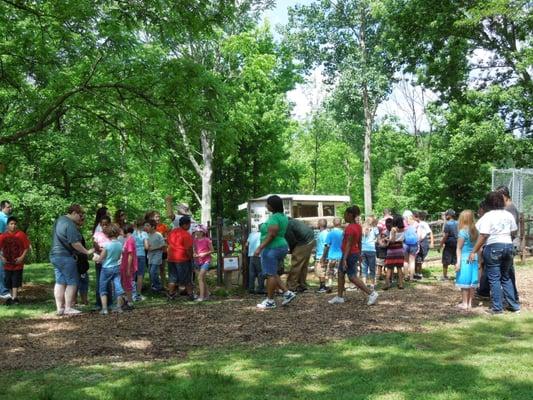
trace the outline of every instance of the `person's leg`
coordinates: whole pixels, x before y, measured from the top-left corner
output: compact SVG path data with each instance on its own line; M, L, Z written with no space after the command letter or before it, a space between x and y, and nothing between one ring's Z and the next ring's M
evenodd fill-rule
M366 284L367 282L369 271L368 252L364 251L366 252L362 252L361 257L361 276L362 282Z
M160 282L160 287L162 288L166 286L166 275L165 270L167 266L167 260L165 259L163 259L161 265L159 266Z
M160 279L159 275L160 271L160 266L157 264L152 264L148 267L150 268L150 273L151 285L152 291L157 291L157 292L161 291L162 288Z
M409 265L409 276L410 280L414 280L415 268L415 263L416 255L410 253L408 257L409 257L408 261Z
M319 259L315 261L315 274L319 281L319 290L321 291L325 291L326 285L326 276L327 262L325 261L323 262Z
M74 309L74 306L76 298L77 290L77 286L75 285L68 285L66 286L65 295L65 313L66 313Z
M490 287L492 308L493 312L499 313L503 312L502 290L501 283L501 268L503 257L503 247L496 244L486 245L483 252L484 264Z
M199 273L198 278L199 282L200 298L205 299L207 299L209 295L206 282L206 278L207 270L206 270L202 268Z
M472 303L474 295L475 289L476 288L471 288L469 289L468 290L468 309L471 309L472 307Z
M398 287L399 289L403 289L404 287L404 275L402 266L397 268L398 274Z
M393 267L385 267L385 283L382 289L385 290L389 289L391 286L392 275L393 271Z
M513 283L511 275L513 268L513 249L512 245L506 245L504 249L501 271L501 282L503 294L504 298L507 303L509 308L514 311L520 310L520 305L516 296L516 289Z
M288 288L292 291L296 291L299 285L299 279L300 275L305 263L305 255L304 246L296 246L293 250L291 254L291 267L289 273L287 277L287 284Z
M345 289L345 274L341 267L339 267L337 279L338 280L337 291L337 296L341 298L343 298L344 293Z
M56 283L54 287L54 296L56 304L56 308L58 313L63 313L65 308L65 298L66 284L60 284Z
M269 275L267 278L267 299L273 301L274 299L275 292L277 289L279 285L279 277L278 275L272 276Z
M107 270L108 269L101 268L100 271L98 293L99 291L100 299L101 309L104 314L108 312L108 290L109 282L111 277Z
M137 257L138 264L138 268L136 274L136 297L137 299L141 299L142 294L143 284L144 275L146 267L146 257L144 256L139 256L141 257Z
M101 299L100 294L100 281L101 271L102 267L100 263L95 263L95 281L96 279L95 286L95 299L96 307L102 307Z
M9 292L4 283L5 278L4 275L5 275L4 268L4 262L0 260L0 296L2 296L4 298L9 298L10 293Z
M112 278L115 294L115 296L117 300L116 311L122 311L122 307L124 304L124 298L125 292L123 287L122 287L119 267L114 267L112 271Z
M469 289L463 288L461 288L461 303L460 303L456 306L462 309L467 309L468 307L468 297Z
M450 261L449 252L449 251L446 245L444 245L444 247L442 251L442 262L443 276L442 274L443 279L448 279L448 266Z
M256 278L258 278L257 272L257 268L254 262L254 256L250 256L248 259L248 290L251 294L255 293L255 284Z
M347 263L347 269L346 273L349 279L355 286L368 295L373 291L368 289L366 285L361 279L357 277L356 270L357 265L359 260L359 254L352 254L348 256Z
M372 289L375 286L376 282L376 253L374 252L369 252L367 259L369 272L368 270L368 275L370 279L370 284L372 285Z
M307 278L309 265L311 256L316 244L315 240L312 241L302 246L303 258L304 262L300 271L298 278L298 286L300 290L307 290Z

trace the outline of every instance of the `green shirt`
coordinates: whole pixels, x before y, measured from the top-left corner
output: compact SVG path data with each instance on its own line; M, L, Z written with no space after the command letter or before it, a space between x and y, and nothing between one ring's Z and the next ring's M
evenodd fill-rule
M268 248L278 248L282 247L287 248L288 246L285 236L288 224L288 218L285 214L281 213L275 213L270 216L266 222L262 224L260 229L261 235L261 243L265 240L268 235L268 230L270 226L274 225L278 225L279 229L277 234L275 238L265 247Z

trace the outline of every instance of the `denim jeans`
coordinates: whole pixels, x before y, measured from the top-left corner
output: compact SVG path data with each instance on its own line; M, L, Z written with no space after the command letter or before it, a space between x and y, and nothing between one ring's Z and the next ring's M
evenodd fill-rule
M365 278L369 276L372 280L373 279L375 278L376 266L376 252L364 251L363 251L361 255L362 259L362 268L361 273Z
M121 284L121 280L119 266L117 266L110 268L102 268L100 276L100 295L109 295L108 288L110 282L113 282L114 289L115 295L117 298L125 293L124 292Z
M511 275L513 268L513 244L495 243L494 244L486 245L483 251L483 256L485 268L489 283L491 292L492 310L496 312L503 312L503 303L502 294L510 309L515 310L519 310L520 306L517 299L514 286L511 279Z
M5 295L10 293L10 291L5 287L4 282L4 262L2 261L0 261L0 295Z
M99 262L95 264L96 279L95 286L96 304L97 308L102 306L101 302L100 293L100 281L102 266ZM107 289L108 305L114 304L113 303L113 297L112 293L113 293L112 283L110 282L108 285Z
M248 289L251 293L255 291L255 285L256 279L258 283L257 288L257 292L265 292L264 280L265 280L262 270L261 265L261 260L259 256L249 256L249 262Z
M160 264L150 264L149 267L149 271L151 283L151 289L154 291L161 291L162 289L162 285L160 277Z

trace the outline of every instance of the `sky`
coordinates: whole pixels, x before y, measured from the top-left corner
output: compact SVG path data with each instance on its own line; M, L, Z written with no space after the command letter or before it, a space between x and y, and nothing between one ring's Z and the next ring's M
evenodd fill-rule
M294 90L290 91L287 95L288 99L295 105L292 114L293 118L303 121L307 119L313 110L316 110L327 95L327 87L322 83L321 70L319 67L307 78L308 84L298 84ZM388 100L384 102L378 107L377 114L378 121L388 115L393 115L397 117L402 124L412 131L413 122L409 111L411 102L407 101L405 94L406 90L414 96L408 96L420 99L421 95L421 88L417 87L413 89L404 87L404 85L396 85L393 90ZM280 38L275 32L276 25L283 25L288 22L287 9L299 4L306 5L313 3L313 0L277 0L276 5L273 9L266 11L263 16L264 19L268 19L274 31L274 36L278 39ZM417 118L417 124L418 128L424 130L428 128L428 123L423 112L423 106L415 104L415 111ZM434 94L425 92L425 97L426 101L434 98Z

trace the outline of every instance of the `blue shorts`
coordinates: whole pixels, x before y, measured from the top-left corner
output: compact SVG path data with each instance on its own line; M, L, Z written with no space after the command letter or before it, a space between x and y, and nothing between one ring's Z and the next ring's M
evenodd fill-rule
M53 256L49 259L54 267L55 280L56 284L72 286L78 286L79 282L79 275L77 267L77 263L74 257L70 256Z
M355 254L350 254L347 258L345 267L340 266L343 263L339 264L339 271L341 273L345 273L350 278L352 278L356 276L357 268L357 263L359 262L360 254L354 253Z
M203 264L196 264L197 269L199 269L201 271L208 271L211 263L207 262Z
M178 262L172 262L168 261L168 282L172 284L187 285L192 283L192 261Z
M137 276L144 276L145 271L146 267L146 257L144 256L139 256L137 257L138 265L136 275Z
M411 245L403 243L404 254L407 255L416 255L418 252L418 244Z
M278 275L278 265L284 258L288 252L288 249L284 247L279 247L277 248L265 248L261 253L261 262L263 274L267 276L273 276Z

